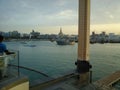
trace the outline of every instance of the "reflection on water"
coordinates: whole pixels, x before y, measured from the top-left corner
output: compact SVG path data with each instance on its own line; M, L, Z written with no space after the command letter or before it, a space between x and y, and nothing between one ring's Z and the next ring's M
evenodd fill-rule
M77 59L77 44L73 45L69 45L61 46L57 45L56 42L44 41L31 41L24 43L25 44L18 42L5 42L7 45L9 49L13 49L21 51L20 52L20 65L29 67L43 72L47 74L51 77L56 77L61 76L66 72L75 69L76 67L74 64L74 63ZM96 80L101 78L109 74L110 74L115 71L120 69L120 44L92 44L94 45L90 45L90 64L91 62L93 69L92 67L93 75L93 80ZM34 45L33 47L31 46L25 46L28 45Z

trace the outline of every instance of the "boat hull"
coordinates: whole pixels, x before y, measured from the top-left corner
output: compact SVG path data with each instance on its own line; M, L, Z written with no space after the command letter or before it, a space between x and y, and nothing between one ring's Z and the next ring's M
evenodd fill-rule
M58 45L74 45L76 43L74 41L64 40L59 40L57 41L56 41Z

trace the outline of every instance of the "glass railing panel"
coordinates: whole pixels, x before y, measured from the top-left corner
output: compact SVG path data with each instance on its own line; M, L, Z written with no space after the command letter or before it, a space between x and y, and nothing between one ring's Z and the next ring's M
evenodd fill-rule
M19 51L12 50L11 51L16 53L12 55L10 55L9 59L10 57L9 64L8 66L10 67L8 67L10 72L16 76L18 76L20 72L19 71L19 66L18 68L19 64Z
M48 77L36 72L25 69L20 69L20 72L28 77L30 85L32 85L36 83L38 80L40 84L40 82L42 82L46 81L48 79L49 81L50 77L48 75Z
M15 64L15 66L19 66L19 55L18 51L14 51L16 50L12 51L14 50L11 51L16 53L8 55L5 54L1 56L0 57L1 63L3 63L3 64L0 68L0 73L1 79L0 77L1 81L4 81L17 76L19 75L19 68L17 67L13 67Z

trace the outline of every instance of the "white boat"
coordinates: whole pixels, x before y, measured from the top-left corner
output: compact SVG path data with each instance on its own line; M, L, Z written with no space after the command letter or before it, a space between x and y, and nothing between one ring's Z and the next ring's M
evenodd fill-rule
M74 45L75 43L75 41L74 40L64 39L59 39L55 41L58 43L56 44L61 45Z

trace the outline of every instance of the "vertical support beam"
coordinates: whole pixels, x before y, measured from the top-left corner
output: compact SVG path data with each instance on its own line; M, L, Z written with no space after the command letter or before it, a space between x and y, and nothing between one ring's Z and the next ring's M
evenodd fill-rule
M79 78L80 83L84 83L89 82L89 70L91 66L89 63L89 38L90 34L89 36L90 32L90 0L79 0L79 7L78 11L79 9L79 13L78 17L79 15L78 19L79 17L78 30L78 55L77 66L77 70L80 74L79 77L80 75L80 80Z
M78 60L83 60L88 61L89 59L89 40L90 26L90 0L79 0L79 16L78 31L79 35L78 42Z

